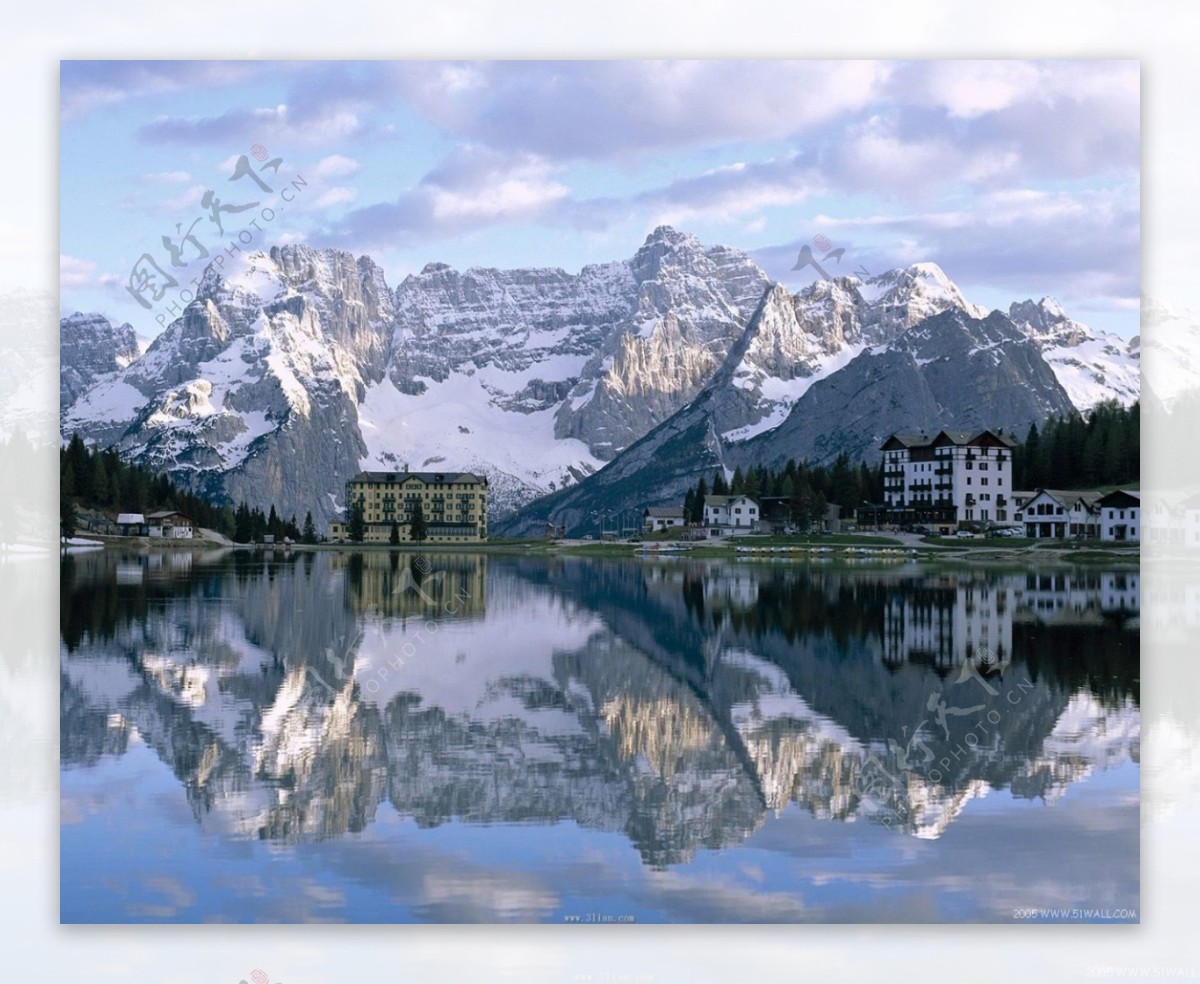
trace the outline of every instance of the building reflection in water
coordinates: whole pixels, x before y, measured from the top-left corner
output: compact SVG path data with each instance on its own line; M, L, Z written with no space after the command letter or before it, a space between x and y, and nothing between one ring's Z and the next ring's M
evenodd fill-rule
M400 616L418 616L451 610L462 616L485 614L486 607L486 577L488 556L484 554L463 554L371 551L359 553L333 553L329 555L331 572L344 574L348 607L357 615L393 617Z
M995 790L1050 800L1094 771L1139 756L1138 579L1136 572L960 573L785 568L710 561L605 561L396 552L256 554L240 551L175 567L102 553L63 563L62 754L65 767L83 767L144 741L175 773L200 824L221 836L304 842L364 830L383 800L424 827L446 822L547 824L569 819L589 829L622 831L650 866L661 867L746 839L772 812L798 807L821 819L871 819L927 839L939 836L971 800ZM420 631L426 634L419 659L397 659Z

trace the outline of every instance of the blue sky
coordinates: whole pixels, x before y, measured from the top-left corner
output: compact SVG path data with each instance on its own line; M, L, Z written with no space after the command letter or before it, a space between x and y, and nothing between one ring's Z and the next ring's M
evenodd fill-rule
M238 233L251 249L299 241L369 254L382 265L392 286L433 260L459 267L580 266L630 257L653 227L664 223L750 252L770 276L797 290L816 274L790 271L800 246L821 235L845 250L840 272L880 271L918 261L936 261L978 304L1006 308L1010 301L1053 294L1077 320L1129 337L1139 330L1139 68L1137 62L605 61L547 62L76 62L61 63L61 300L63 311L97 311L156 335L170 298L145 310L126 289L132 267L145 252L184 286ZM200 201L210 189L224 206L256 206L241 212L219 212L221 233ZM269 193L247 176L230 181L242 154ZM162 236L180 243L181 268L171 267Z

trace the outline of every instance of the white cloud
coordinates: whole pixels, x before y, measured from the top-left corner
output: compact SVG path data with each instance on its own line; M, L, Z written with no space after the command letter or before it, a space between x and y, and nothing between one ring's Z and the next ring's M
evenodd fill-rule
M60 289L76 290L98 288L111 288L122 283L121 278L111 274L103 273L96 262L65 254L60 254Z
M1040 84L1046 83L1046 72L1031 62L1013 61L959 61L955 62L932 62L927 65L927 96L929 100L947 109L951 116L969 118L1004 109L1037 93Z
M352 189L342 186L334 186L325 191L314 200L314 209L322 209L354 201L357 193Z
M155 172L141 174L141 181L152 183L165 183L169 184L182 183L193 180L192 176L189 172L181 170L175 170L171 171Z
M344 177L354 174L359 170L359 163L354 159L341 155L336 154L320 159L314 169L314 176L319 179L326 179Z
M359 131L361 124L357 113L344 108L330 107L328 112L303 117L289 110L289 105L282 103L272 107L230 110L215 116L160 116L139 130L141 138L152 143L202 143L219 144L240 143L283 144L291 146L320 146L352 137Z

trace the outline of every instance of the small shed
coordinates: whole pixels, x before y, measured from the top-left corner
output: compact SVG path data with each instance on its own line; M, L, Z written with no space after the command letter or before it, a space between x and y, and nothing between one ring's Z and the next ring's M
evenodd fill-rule
M141 534L142 530L146 523L146 517L141 513L119 513L116 519L115 524L119 530L119 534L125 536L136 536Z

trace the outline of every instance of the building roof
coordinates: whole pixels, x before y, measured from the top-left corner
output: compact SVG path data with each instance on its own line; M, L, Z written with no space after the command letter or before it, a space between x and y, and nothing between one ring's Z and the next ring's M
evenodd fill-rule
M189 517L175 510L169 510L165 511L158 511L147 514L146 518L148 521L153 520L161 520L177 516L181 519L190 521Z
M880 449L887 450L896 448L889 448L889 445L897 444L903 447L926 446L933 440L926 433L895 433L885 440Z
M682 518L685 513L681 505L676 507L652 507L645 509L645 515L653 518Z
M427 484L438 483L449 484L466 483L487 484L486 478L467 472L419 472L411 471L397 472L375 471L362 471L352 477L349 482L386 483L398 484L414 478Z
M145 522L145 516L141 513L119 513L116 520L117 525L139 525Z
M1117 489L1105 495L1098 500L1098 504L1103 507L1140 507L1140 493L1135 490Z
M1008 447L1014 447L1018 444L1014 439L989 429L976 430L942 429L931 435L925 432L899 432L892 435L881 444L881 450L896 450L900 448L928 447L937 444L953 444L958 446L984 444L1001 444Z
M737 495L706 495L704 503L707 506L718 507L728 505L741 500L745 500L757 506L759 504L752 498L743 494Z
M1040 489L1031 497L1035 499L1038 495L1046 494L1065 506L1082 502L1089 508L1093 508L1102 497L1102 493L1092 490L1066 490Z

